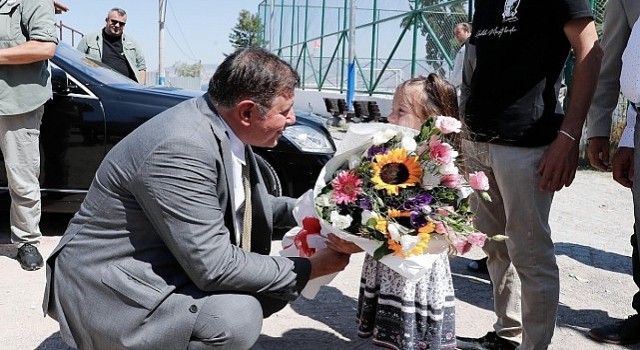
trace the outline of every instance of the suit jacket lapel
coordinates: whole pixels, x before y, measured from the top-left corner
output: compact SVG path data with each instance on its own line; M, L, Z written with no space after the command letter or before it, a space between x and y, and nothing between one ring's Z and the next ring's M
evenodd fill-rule
M253 152L250 146L245 146L247 150L246 154L251 173L251 199L253 216L252 217L252 251L269 255L271 240L271 234L273 225L272 218L273 214L269 203L264 204L263 200L269 198L264 185L261 185L262 179L258 165ZM199 107L204 114L211 116L212 124L212 130L219 144L227 181L227 189L230 199L230 204L227 210L227 215L231 218L231 222L227 222L229 228L235 228L236 218L234 195L232 180L233 182L232 163L233 161L229 138L226 132L226 128L223 121L219 115L215 112L215 108L212 104L209 97L205 94L202 98L202 102ZM235 231L231 231L231 239L234 244L238 245L240 243L235 241Z

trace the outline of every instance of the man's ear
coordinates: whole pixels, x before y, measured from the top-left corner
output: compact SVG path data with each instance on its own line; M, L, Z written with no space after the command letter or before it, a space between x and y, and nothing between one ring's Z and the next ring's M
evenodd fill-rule
M258 109L255 102L254 102L250 100L243 100L237 103L237 108L238 114L240 118L240 121L244 123L249 123L249 119L254 116L254 113L257 113Z

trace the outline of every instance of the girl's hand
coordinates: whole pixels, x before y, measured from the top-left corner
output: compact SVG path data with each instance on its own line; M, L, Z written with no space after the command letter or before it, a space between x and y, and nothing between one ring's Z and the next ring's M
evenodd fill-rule
M329 248L338 252L349 254L357 253L364 251L360 247L353 243L346 240L342 239L331 233L329 233L327 238L328 238L326 243Z

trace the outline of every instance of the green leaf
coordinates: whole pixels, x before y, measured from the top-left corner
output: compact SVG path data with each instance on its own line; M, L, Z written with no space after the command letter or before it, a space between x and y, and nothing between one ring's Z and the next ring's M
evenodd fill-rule
M375 251L373 257L375 260L379 260L383 258L383 257L392 253L394 251L390 249L387 242L385 240L382 245Z

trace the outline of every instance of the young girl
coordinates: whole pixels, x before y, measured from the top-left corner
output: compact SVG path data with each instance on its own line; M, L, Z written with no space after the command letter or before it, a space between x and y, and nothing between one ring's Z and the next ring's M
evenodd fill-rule
M410 281L367 254L364 263L362 271L357 313L359 323L358 336L366 338L373 336L373 343L379 346L392 349L414 350L423 349L456 349L455 326L454 292L447 251L440 254L429 255L430 265L426 274L418 280ZM397 87L393 100L392 111L388 118L389 123L417 129L429 118L441 115L458 117L456 88L435 74L429 76L414 78L404 82ZM341 252L350 253L361 251L355 244L344 241L333 235L329 235L328 246Z

